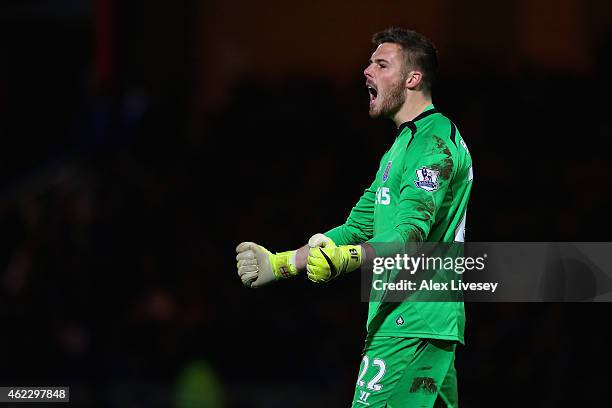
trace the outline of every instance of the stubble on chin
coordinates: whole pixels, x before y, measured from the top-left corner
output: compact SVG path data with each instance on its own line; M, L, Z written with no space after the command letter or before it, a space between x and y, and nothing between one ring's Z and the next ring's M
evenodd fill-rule
M388 96L381 107L379 116L383 115L390 118L394 116L401 108L405 101L405 95L404 90L400 83L390 91Z
M374 107L370 107L369 110L369 114L370 118L375 119L379 118L381 115L380 116L380 111L375 109Z
M369 116L374 119L384 117L392 118L401 108L405 101L405 96L404 89L400 81L396 86L389 90L387 96L380 100L378 108L370 106L369 111Z

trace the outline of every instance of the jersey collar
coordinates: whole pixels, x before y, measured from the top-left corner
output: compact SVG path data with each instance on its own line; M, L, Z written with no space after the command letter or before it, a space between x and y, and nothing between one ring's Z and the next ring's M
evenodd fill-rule
M426 107L424 111L415 117L413 120L402 123L398 128L398 132L397 135L399 136L406 127L410 128L411 132L414 134L417 130L415 122L416 122L424 118L433 114L438 113L437 109L432 104Z

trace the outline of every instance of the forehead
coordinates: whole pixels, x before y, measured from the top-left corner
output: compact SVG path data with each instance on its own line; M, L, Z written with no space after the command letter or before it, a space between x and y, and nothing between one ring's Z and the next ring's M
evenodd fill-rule
M397 44L393 43L381 43L376 49L373 53L371 57L372 60L382 59L386 60L390 62L397 60L398 61L401 59L402 55L401 56L402 51L401 46Z

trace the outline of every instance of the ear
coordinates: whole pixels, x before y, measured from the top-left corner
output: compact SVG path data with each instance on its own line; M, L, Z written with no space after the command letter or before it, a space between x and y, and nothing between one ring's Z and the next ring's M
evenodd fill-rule
M423 76L422 72L418 71L410 71L407 76L405 83L405 87L411 90L417 90L422 82Z

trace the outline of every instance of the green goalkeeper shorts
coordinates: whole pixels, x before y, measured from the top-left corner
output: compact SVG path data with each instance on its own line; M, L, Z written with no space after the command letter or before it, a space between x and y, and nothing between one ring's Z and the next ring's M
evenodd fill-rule
M366 340L352 406L362 408L366 407L375 408L381 407L394 408L431 407L437 406L458 407L457 379L454 364L456 342L450 341L429 339L394 337L373 337Z

